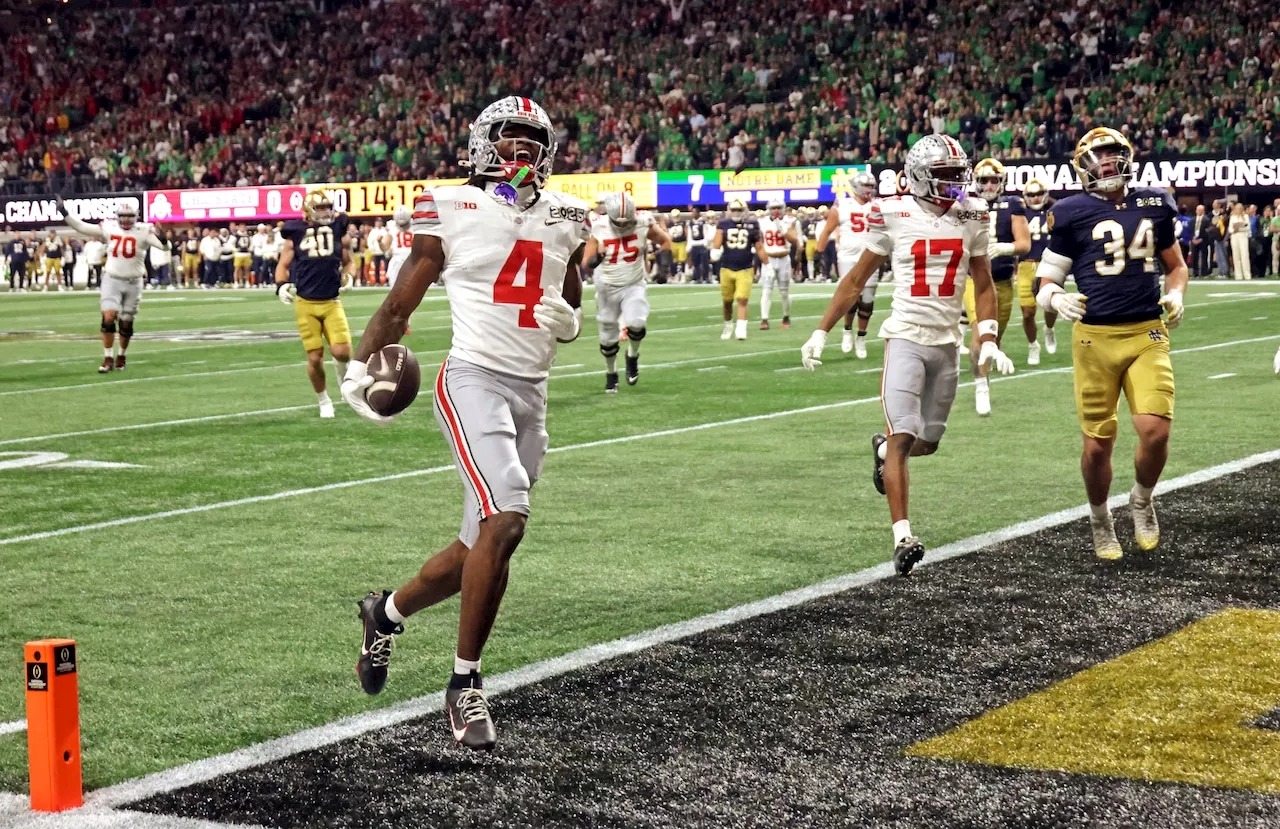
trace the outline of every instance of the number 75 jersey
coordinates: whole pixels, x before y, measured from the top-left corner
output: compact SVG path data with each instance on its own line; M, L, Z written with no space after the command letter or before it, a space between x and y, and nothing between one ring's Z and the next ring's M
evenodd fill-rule
M954 203L946 212L940 214L908 194L875 201L871 206L867 218L866 249L890 258L894 279L894 290L891 315L881 327L879 337L904 339L926 346L954 344L960 341L959 321L962 313L965 282L970 276L970 258L988 256L989 214L986 200L970 197Z
M562 193L543 189L535 202L524 211L473 185L441 186L424 192L415 200L411 229L413 233L440 238L445 258L443 278L452 317L452 344L450 356L499 372L527 379L546 378L556 353L556 339L537 325L532 310L545 293L562 291L565 274L571 258L590 236L589 211L586 203Z

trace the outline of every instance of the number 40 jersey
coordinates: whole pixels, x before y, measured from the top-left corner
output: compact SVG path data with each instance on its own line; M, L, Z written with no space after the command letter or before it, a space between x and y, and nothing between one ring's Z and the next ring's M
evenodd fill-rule
M554 337L538 326L532 311L544 294L562 291L568 263L591 234L587 203L568 195L546 189L524 210L477 186L440 186L423 193L415 200L411 232L440 238L446 263L442 275L450 306L453 332L450 357L521 378L541 379L547 376L557 349Z
M282 231L282 237L293 244L293 258L290 268L290 278L296 287L298 297L313 301L327 301L338 297L341 287L342 255L342 241L348 226L348 216L338 213L330 224L313 224L304 220L293 220L286 222Z

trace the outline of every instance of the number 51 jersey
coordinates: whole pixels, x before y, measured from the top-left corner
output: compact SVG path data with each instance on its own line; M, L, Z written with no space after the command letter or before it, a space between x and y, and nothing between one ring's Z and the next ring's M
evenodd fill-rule
M422 193L415 201L411 232L440 238L445 256L443 279L451 309L453 333L450 356L499 372L527 379L541 379L547 376L557 349L554 337L538 326L532 310L545 293L561 293L568 262L591 234L587 203L557 191L542 190L534 203L524 211L473 185L440 186Z
M894 290L891 315L881 327L879 337L904 339L926 346L953 344L960 342L959 322L963 306L964 287L970 273L970 258L988 256L989 230L989 212L985 200L971 197L955 202L942 214L919 202L913 195L892 196L873 203L867 217L866 249L890 258L894 280Z

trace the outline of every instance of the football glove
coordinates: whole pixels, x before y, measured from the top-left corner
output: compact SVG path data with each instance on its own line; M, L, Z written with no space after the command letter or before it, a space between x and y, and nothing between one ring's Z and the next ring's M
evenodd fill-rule
M340 388L342 398L360 416L380 426L384 426L393 422L398 415L386 416L380 415L371 408L366 397L368 388L374 384L374 378L367 373L367 363L352 359L349 364Z
M979 367L983 368L991 365L1002 375L1012 374L1015 370L1015 366L1012 360L1000 350L995 341L989 340L982 343L979 354L978 363Z
M820 358L828 337L828 332L818 329L813 332L801 349L802 366L810 372L822 364Z
M279 300L284 304L289 305L293 303L297 293L296 286L291 282L277 283L276 293Z
M1183 291L1175 289L1170 291L1160 298L1159 303L1165 311L1167 328L1171 330L1179 326L1184 313Z
M1077 293L1068 293L1059 286L1053 283L1042 286L1042 292L1051 291L1049 299L1049 307L1063 318L1071 322L1079 321L1084 318L1087 296Z
M550 285L547 292L543 295L535 306L533 312L534 317L539 326L561 342L571 342L580 334L581 324L577 311L564 300L558 286Z

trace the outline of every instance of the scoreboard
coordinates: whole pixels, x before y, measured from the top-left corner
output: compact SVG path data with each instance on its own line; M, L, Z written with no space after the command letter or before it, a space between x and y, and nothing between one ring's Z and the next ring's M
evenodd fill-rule
M737 173L731 170L665 171L657 173L657 195L655 207L675 207L722 205L738 198L750 205L780 198L789 203L830 202L839 196L851 194L850 180L857 173L870 170L870 165L811 167L764 169L747 169Z

